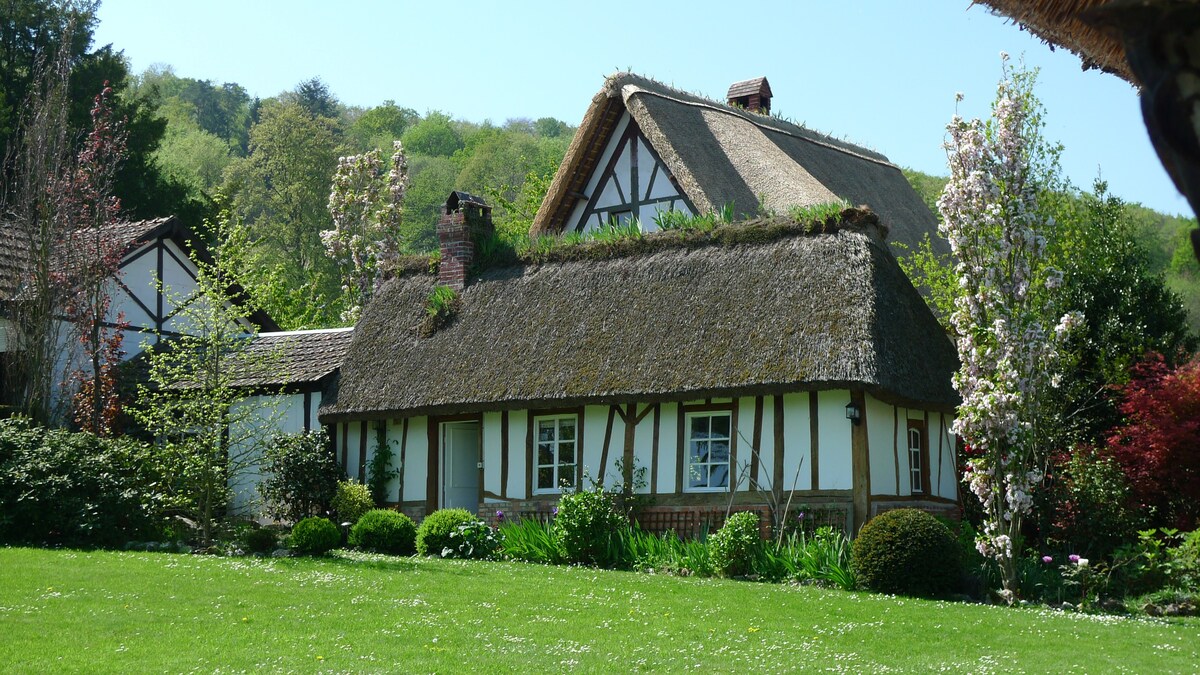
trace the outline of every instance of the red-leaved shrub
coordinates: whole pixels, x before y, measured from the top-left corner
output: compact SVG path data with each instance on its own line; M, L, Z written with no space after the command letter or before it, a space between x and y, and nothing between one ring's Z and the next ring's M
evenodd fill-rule
M1107 442L1132 486L1134 498L1149 511L1153 524L1175 527L1185 531L1195 529L1200 515L1200 358L1173 369L1167 365L1162 356L1154 354L1134 369L1132 380L1122 388L1124 401L1119 408L1126 418L1125 425L1114 429Z

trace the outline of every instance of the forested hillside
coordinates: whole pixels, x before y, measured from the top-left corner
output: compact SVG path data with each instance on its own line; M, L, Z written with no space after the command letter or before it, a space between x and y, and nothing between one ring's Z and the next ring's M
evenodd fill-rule
M1193 255L1188 232L1197 227L1195 218L1164 214L1136 203L1121 203L1121 219L1128 227L1142 247L1147 271L1153 275L1163 275L1168 287L1178 295L1187 311L1192 331L1200 334L1200 267ZM948 179L905 168L905 176L933 211L937 213L936 201Z

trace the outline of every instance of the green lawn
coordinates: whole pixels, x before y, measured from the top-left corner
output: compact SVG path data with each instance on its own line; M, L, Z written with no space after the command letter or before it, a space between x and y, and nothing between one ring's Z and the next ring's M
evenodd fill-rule
M164 554L0 549L0 671L26 673L77 671L147 672L332 671L453 672L665 671L772 672L784 671L1141 672L1192 672L1200 668L1200 620L1129 619L932 602L809 588L506 563L466 562L343 554L325 559L253 559Z

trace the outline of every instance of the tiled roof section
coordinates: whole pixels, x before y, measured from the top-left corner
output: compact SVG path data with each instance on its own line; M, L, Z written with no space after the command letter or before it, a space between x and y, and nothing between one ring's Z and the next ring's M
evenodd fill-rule
M13 222L0 223L0 301L11 300L21 284L21 280L32 263L31 244L28 237ZM106 228L106 239L119 245L126 253L136 246L182 225L176 218L172 216L139 221L123 221ZM79 251L69 250L56 252L57 264L71 261L70 256ZM63 259L58 255L69 256Z
M253 362L260 362L268 364L262 371L249 374L236 382L236 386L273 386L316 383L338 370L353 338L353 328L262 333L255 336L251 345L243 354Z

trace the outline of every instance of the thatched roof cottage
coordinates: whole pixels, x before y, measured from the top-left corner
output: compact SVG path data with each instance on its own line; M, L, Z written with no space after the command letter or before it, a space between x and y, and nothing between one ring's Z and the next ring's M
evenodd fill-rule
M785 502L851 530L875 512L902 504L938 510L956 509L955 440L948 431L957 398L949 380L958 363L951 343L900 268L887 240L898 231L914 242L935 220L895 167L881 156L733 106L704 101L634 76L617 75L598 94L534 224L534 234L586 230L614 221L641 222L645 235L559 247L504 264L474 265L480 242L491 238L490 208L466 193L452 193L438 228L442 251L438 273L414 267L389 279L364 311L341 369L321 409L321 421L332 426L339 458L350 474L365 478L376 453L387 451L402 473L389 485L388 500L417 517L441 507L464 507L477 512L549 512L563 488L593 478L643 495L652 503L640 515L644 526L684 533L719 524L728 507L763 509L778 518ZM814 223L782 215L744 217L759 209L759 201L741 202L742 221L708 230L653 231L654 215L670 208L696 214L761 193L777 212L841 199L870 204ZM449 317L431 324L434 289L442 285L460 290ZM770 97L764 82L738 88L744 97ZM781 166L776 178L754 172L754 164Z

